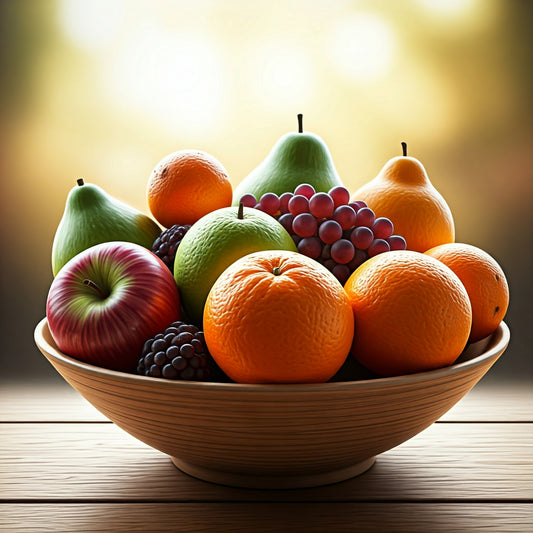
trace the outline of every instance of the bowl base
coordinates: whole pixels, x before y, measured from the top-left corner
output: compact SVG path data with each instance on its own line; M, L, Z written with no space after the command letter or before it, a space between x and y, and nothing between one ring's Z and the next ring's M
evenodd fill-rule
M185 473L201 480L223 485L241 488L266 489L289 489L317 487L344 481L362 474L372 467L377 457L373 456L348 467L321 473L304 475L270 476L226 472L205 468L191 464L175 457L171 457L171 461L177 468Z

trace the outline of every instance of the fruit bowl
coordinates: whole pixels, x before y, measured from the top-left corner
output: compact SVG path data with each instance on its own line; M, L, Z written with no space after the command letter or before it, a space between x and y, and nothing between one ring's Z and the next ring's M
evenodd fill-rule
M510 338L509 328L503 322L491 336L468 346L456 363L446 368L396 377L304 385L247 385L234 383L173 381L123 373L85 364L59 352L51 336L45 318L35 328L35 341L40 350L66 381L96 408L118 426L139 440L170 456L176 467L192 476L215 483L248 488L295 488L317 486L342 481L360 474L372 466L377 456L411 438L435 422L465 395L483 376L506 349Z

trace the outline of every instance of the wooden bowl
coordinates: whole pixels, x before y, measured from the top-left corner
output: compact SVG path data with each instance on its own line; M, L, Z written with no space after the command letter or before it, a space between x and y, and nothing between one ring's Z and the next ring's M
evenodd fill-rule
M35 328L35 341L40 350L67 382L111 421L141 441L168 455L179 469L199 479L232 486L256 488L292 488L318 486L344 480L362 473L372 466L376 456L411 438L440 418L476 384L506 349L511 335L503 322L492 336L469 346L455 365L431 371L396 377L305 385L257 385L172 381L118 372L88 365L58 351L44 318Z

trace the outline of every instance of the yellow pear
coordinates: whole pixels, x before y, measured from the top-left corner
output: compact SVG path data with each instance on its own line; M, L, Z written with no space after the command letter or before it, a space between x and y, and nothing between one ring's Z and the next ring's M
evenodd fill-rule
M351 201L362 200L374 211L377 217L388 217L394 225L394 233L404 237L409 250L423 252L437 245L454 242L455 230L453 218L450 208L442 196L432 184L422 163L416 158L407 156L407 145L402 141L403 155L389 159L377 176L354 192Z

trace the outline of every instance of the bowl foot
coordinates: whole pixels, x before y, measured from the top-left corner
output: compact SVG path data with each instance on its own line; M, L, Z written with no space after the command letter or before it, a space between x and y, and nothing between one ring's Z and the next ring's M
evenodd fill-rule
M172 462L177 468L185 473L201 480L223 485L242 488L267 489L290 489L315 487L339 482L355 477L364 473L374 464L376 457L374 456L347 467L322 473L305 475L271 476L225 472L206 468L192 464L175 457L171 457Z

